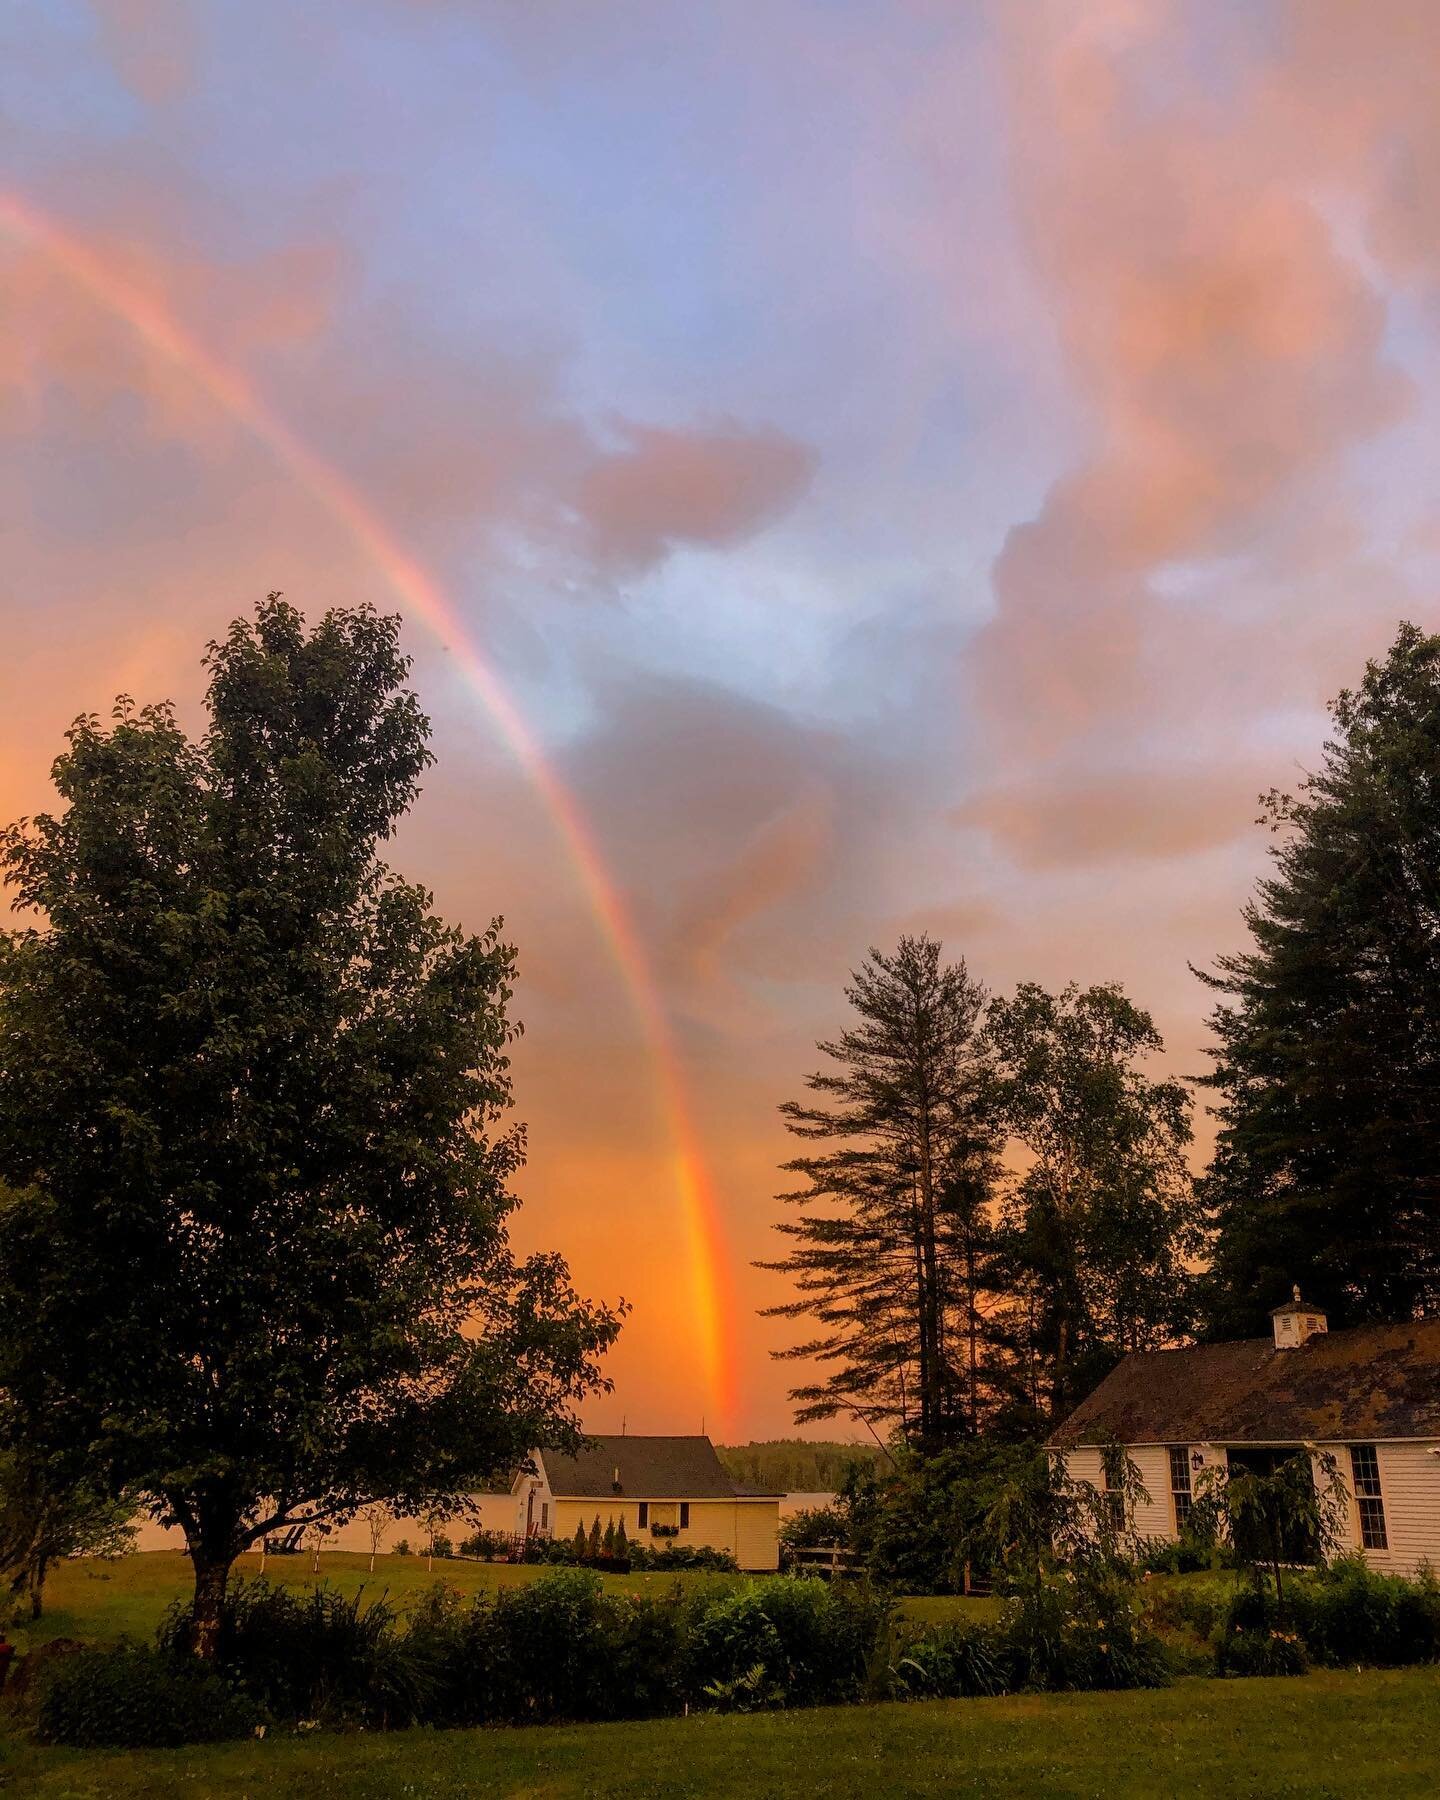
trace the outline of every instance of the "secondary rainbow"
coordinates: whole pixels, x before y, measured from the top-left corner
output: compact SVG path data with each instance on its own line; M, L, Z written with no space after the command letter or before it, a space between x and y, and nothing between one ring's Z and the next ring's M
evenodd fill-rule
M101 308L119 318L148 346L187 372L225 412L243 424L337 522L384 577L401 602L442 641L541 798L619 972L648 1045L671 1141L673 1177L689 1238L697 1341L714 1412L728 1419L734 1403L726 1266L714 1192L691 1111L672 1032L634 925L573 795L553 769L495 671L474 644L452 602L340 473L299 439L240 373L219 361L152 299L76 237L17 195L0 191L0 228L37 250Z

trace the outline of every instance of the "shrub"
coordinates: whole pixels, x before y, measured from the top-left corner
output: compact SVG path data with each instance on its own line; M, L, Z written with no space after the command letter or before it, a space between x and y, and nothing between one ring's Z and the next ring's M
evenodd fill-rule
M1233 1559L1224 1545L1214 1540L1186 1533L1177 1540L1154 1538L1140 1539L1136 1547L1136 1567L1142 1571L1157 1574L1184 1575L1233 1566Z
M1197 1637L1209 1639L1229 1606L1229 1594L1215 1583L1199 1584L1188 1582L1178 1586L1147 1583L1143 1589L1145 1615L1151 1625L1161 1630L1185 1630Z
M324 1585L297 1595L289 1589L241 1579L230 1586L222 1612L216 1661L278 1718L361 1722L381 1726L406 1724L422 1715L426 1694L426 1673L398 1628L397 1614L382 1598L365 1603L363 1588L350 1599ZM191 1648L193 1625L189 1608L177 1603L167 1614L157 1636L161 1649L186 1656Z
M695 1697L705 1696L721 1708L742 1699L749 1711L759 1704L762 1693L772 1705L784 1703L784 1689L780 1684L786 1661L781 1638L755 1589L744 1589L710 1601L693 1621L688 1648L688 1684Z
M1000 1631L1011 1685L1018 1688L1099 1690L1165 1686L1171 1679L1170 1664L1160 1639L1146 1624L1135 1585L1118 1569L1102 1564L1082 1564L1071 1570L1044 1572L1009 1602Z
M1237 1627L1217 1632L1214 1661L1215 1674L1225 1676L1291 1676L1305 1673L1310 1664L1304 1646L1297 1634L1277 1627Z
M778 1670L788 1704L809 1705L854 1701L861 1698L875 1653L887 1637L891 1605L867 1586L833 1585L819 1580L772 1577L748 1589L777 1633L783 1661Z
M944 1624L901 1642L889 1668L887 1686L893 1699L949 1698L996 1695L1007 1690L1007 1656L995 1630L964 1622Z
M613 1634L614 1603L608 1600L598 1576L587 1570L558 1569L523 1587L499 1591L495 1599L496 1660L493 1673L500 1716L536 1720L604 1718L608 1686L607 1654Z
M408 1538L402 1537L393 1542L390 1553L397 1556L406 1557L412 1553Z
M458 1552L460 1556L480 1560L502 1560L508 1558L512 1549L512 1539L508 1534L481 1528L459 1543Z
M1291 1584L1288 1594L1290 1616L1309 1653L1320 1663L1395 1666L1440 1660L1440 1585L1428 1573L1415 1582L1375 1572L1359 1556L1340 1559L1319 1574Z
M633 1540L629 1544L629 1565L632 1570L663 1572L686 1570L701 1570L720 1573L740 1573L738 1563L731 1553L701 1545L668 1544L655 1550Z
M80 1747L110 1746L129 1748L169 1747L241 1737L251 1733L261 1717L253 1701L236 1690L214 1666L124 1641L111 1649L88 1649L55 1662L46 1673L39 1692L36 1732L43 1741Z

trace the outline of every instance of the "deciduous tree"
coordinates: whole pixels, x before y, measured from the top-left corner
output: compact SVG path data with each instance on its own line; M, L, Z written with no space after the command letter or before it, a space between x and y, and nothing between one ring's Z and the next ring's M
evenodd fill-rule
M195 1571L196 1645L211 1651L231 1561L264 1534L338 1520L379 1499L411 1515L445 1507L539 1445L577 1443L576 1404L600 1383L597 1358L617 1332L617 1315L579 1301L557 1256L514 1257L506 1233L524 1137L506 1126L513 954L494 927L475 937L439 921L426 891L394 876L378 853L414 797L429 758L427 722L408 686L397 621L365 609L330 612L313 632L275 596L208 650L208 728L193 742L170 707L118 703L110 723L80 717L53 771L64 809L11 827L0 841L0 864L19 904L39 917L0 945L0 1280L7 1346L1 1376L26 1442L68 1453L82 1446L104 1491L139 1488L156 1516L182 1527Z
M1124 1352L1153 1348L1188 1324L1188 1257L1199 1249L1198 1217L1185 1155L1191 1136L1188 1095L1178 1080L1151 1077L1141 1065L1164 1048L1150 1017L1113 985L1065 989L1056 996L1029 982L990 1007L986 1032L1000 1071L1000 1110L1016 1150L1005 1208L1010 1332L1020 1378L1042 1420L1062 1418Z

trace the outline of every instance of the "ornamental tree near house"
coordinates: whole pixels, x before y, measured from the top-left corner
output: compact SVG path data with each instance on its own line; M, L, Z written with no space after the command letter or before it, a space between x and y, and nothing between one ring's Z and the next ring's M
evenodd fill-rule
M195 1571L195 1645L212 1655L231 1562L264 1534L340 1520L379 1499L410 1516L444 1509L539 1446L575 1447L578 1402L602 1383L596 1360L618 1331L618 1314L578 1300L559 1257L514 1258L506 1234L523 1134L506 1128L513 953L494 927L473 937L436 919L428 892L391 874L377 854L412 801L431 753L394 620L365 609L330 612L313 631L276 595L209 649L208 728L192 741L170 707L117 702L110 724L79 718L53 771L64 810L14 825L0 837L0 870L35 925L0 938L0 1380L15 1441L46 1455L82 1456L102 1491L139 1490L155 1517L182 1527Z

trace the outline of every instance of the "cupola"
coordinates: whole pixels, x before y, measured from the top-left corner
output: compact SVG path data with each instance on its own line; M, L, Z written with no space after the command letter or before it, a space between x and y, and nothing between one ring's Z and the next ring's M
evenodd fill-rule
M1297 1347L1313 1336L1328 1332L1327 1317L1321 1309L1303 1301L1298 1285L1293 1287L1291 1299L1273 1310L1271 1314L1276 1349L1288 1349Z

